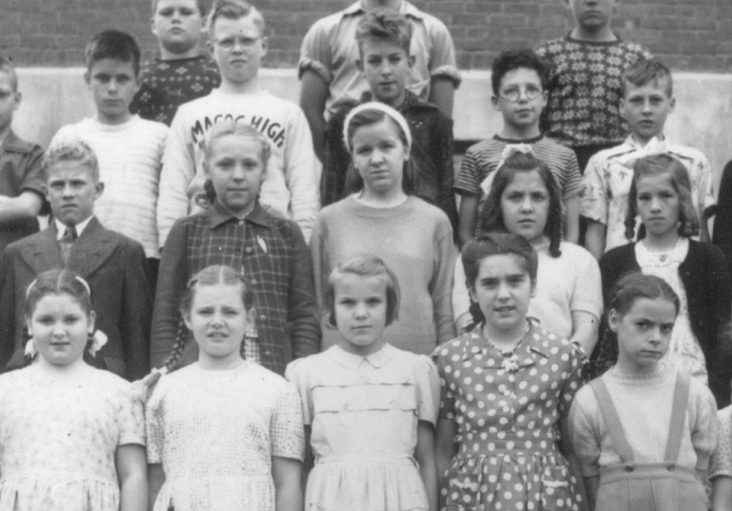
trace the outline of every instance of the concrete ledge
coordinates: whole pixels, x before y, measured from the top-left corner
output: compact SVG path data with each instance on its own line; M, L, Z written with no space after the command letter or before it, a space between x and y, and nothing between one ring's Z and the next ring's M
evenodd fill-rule
M716 174L720 172L724 164L732 158L732 74L674 72L674 87L677 103L676 110L668 119L667 132L674 140L701 149L708 157ZM93 104L83 79L83 68L23 68L18 71L23 100L14 122L16 130L22 137L47 145L54 133L63 125L93 114ZM490 104L490 73L486 71L464 71L462 85L457 91L454 114L456 140L467 140L484 138L495 132L500 125L500 119ZM261 85L274 94L294 101L298 101L299 85L294 69L261 69Z

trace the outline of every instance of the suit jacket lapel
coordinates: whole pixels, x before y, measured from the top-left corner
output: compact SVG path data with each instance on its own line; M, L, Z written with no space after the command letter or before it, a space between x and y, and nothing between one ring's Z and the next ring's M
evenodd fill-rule
M28 265L36 275L49 269L63 267L63 263L57 239L57 231L54 223L50 223L52 224L44 231L30 238L28 243L22 244L20 253L22 258Z
M82 232L72 247L68 262L68 267L82 277L86 278L91 274L109 258L117 247L117 238L112 233L104 228L95 216Z

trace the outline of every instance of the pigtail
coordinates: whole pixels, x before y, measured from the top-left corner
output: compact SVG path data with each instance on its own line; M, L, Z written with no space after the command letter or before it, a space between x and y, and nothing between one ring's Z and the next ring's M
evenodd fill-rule
M637 170L631 182L630 191L628 197L628 205L624 224L625 226L625 237L630 242L635 239L635 235L636 219L638 215L637 202L637 191L636 182L638 178ZM639 229L639 239L645 235L645 229Z
M163 366L168 372L172 371L177 365L181 357L185 347L187 339L187 330L181 316L178 321L178 325L174 342L170 353Z

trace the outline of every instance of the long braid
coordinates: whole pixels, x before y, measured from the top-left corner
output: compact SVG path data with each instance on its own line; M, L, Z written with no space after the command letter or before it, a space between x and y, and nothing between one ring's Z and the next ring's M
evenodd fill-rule
M175 340L169 356L164 362L163 367L169 372L173 370L176 367L185 347L187 338L187 329L182 317L179 317L178 322L178 326L176 332Z

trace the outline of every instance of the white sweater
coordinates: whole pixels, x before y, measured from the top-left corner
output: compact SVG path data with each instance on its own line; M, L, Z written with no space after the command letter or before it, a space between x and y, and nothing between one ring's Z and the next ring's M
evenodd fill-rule
M142 119L136 115L126 122L118 125L104 124L93 118L87 118L77 123L64 126L53 137L50 146L73 139L81 139L93 149L99 162L100 179L104 184L104 190L100 198L95 202L94 213L105 228L119 232L141 243L148 258L159 258L159 244L156 218L161 160L169 127L161 123Z
M228 94L215 89L209 95L181 105L174 118L164 156L157 218L161 247L164 243L175 220L197 211L193 198L202 190L206 178L203 167L205 138L212 126L221 119L231 118L248 122L264 134L271 144L272 150L265 179L260 192L260 202L281 216L295 220L308 241L319 206L320 163L314 153L310 130L302 110L294 103L274 96L265 91L246 94Z

